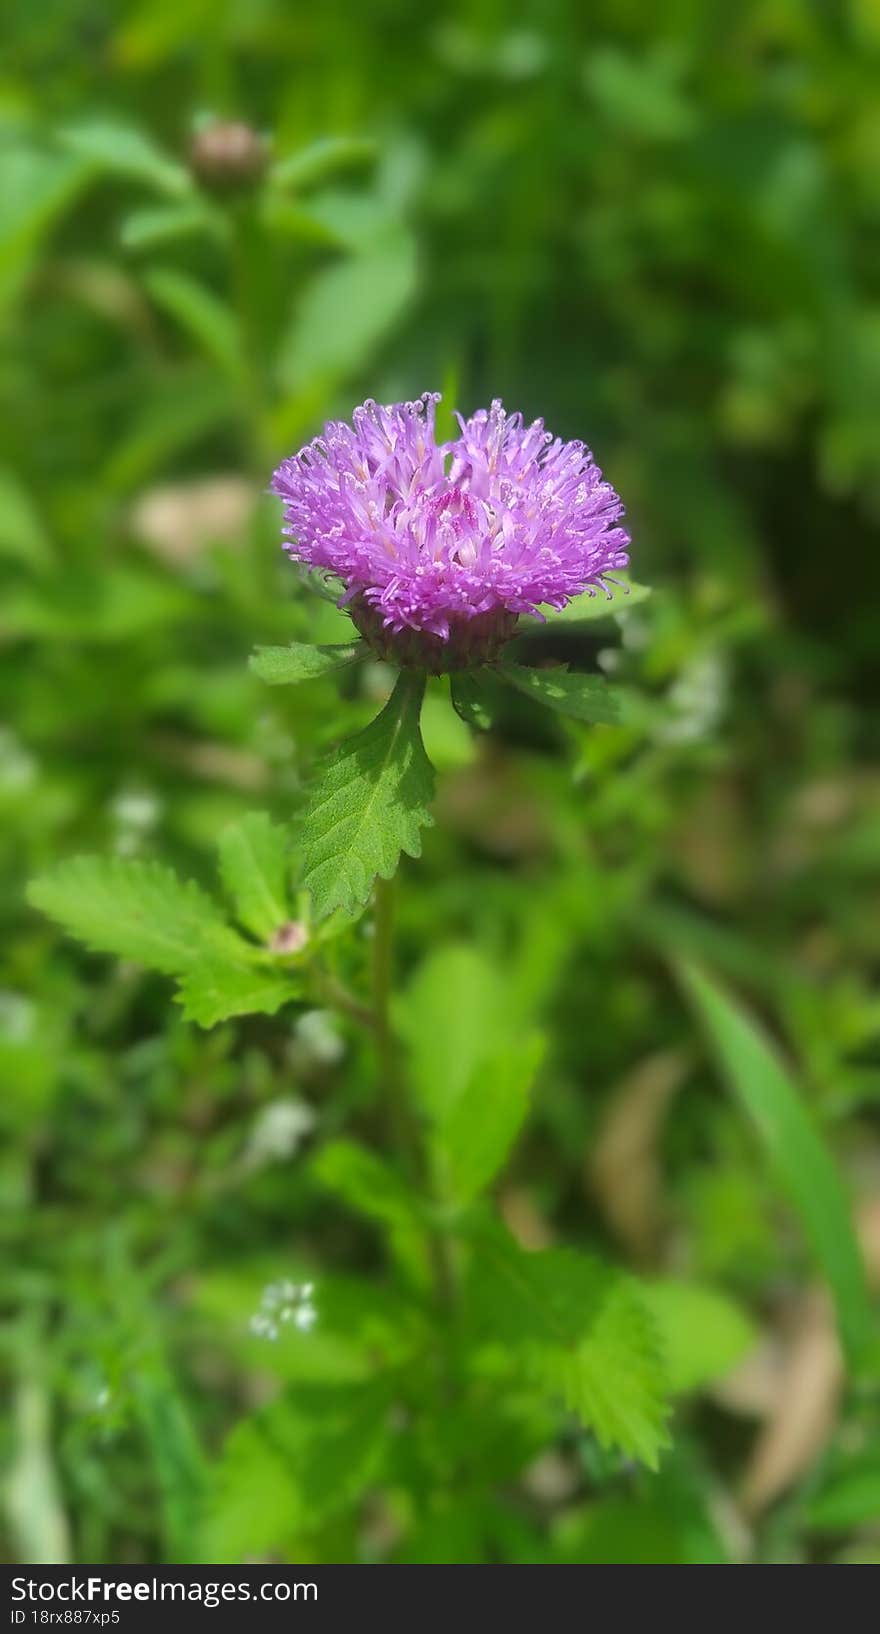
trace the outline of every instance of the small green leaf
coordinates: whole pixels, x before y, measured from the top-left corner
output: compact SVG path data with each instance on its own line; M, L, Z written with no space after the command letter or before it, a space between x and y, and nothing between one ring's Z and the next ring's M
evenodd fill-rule
M596 589L592 595L588 590L573 598L563 609L559 610L544 606L540 609L544 614L548 623L581 623L610 617L619 613L624 613L646 600L652 593L651 588L622 580L619 584L614 586L610 594L602 589Z
M251 953L249 945L226 924L212 900L193 882L182 882L171 870L156 862L82 857L66 861L29 883L28 902L54 919L94 951L113 954L167 974L182 974L206 954L235 960Z
M198 1551L203 1562L235 1564L272 1552L302 1559L300 1539L335 1515L353 1507L374 1478L388 1442L386 1420L392 1397L389 1381L381 1377L361 1384L332 1385L299 1383L296 1388L237 1425L228 1438L213 1474Z
M125 219L120 230L120 241L126 249L138 251L178 241L183 238L203 233L218 236L221 224L200 198L167 205L149 206L132 211Z
M450 693L453 706L457 713L465 723L473 728L484 731L489 730L493 722L492 713L488 706L478 677L471 672L460 672L450 675Z
M613 724L619 719L619 703L613 691L602 678L594 675L577 673L558 667L547 669L534 669L511 663L501 663L498 670L502 678L537 702L572 718L592 723Z
M0 556L15 558L37 569L42 569L50 565L53 554L44 526L31 496L12 470L0 469Z
M469 1084L455 1102L448 1117L437 1129L434 1140L438 1164L451 1198L460 1205L470 1202L491 1182L506 1160L528 1112L530 1089L544 1052L544 1039L534 1035L521 1045L512 1045L482 1063Z
M421 854L420 829L432 822L428 809L434 790L433 770L424 751L419 728L419 717L425 678L402 671L387 705L368 727L333 753L314 787L302 818L303 884L312 894L316 914L322 918L337 908L353 913L364 903L376 876L391 878L403 851L414 857Z
M149 270L145 275L145 283L154 301L169 314L219 367L234 380L240 379L243 366L241 340L238 322L234 311L212 291L190 276L175 269L162 267Z
M756 1330L746 1315L730 1298L716 1289L671 1279L640 1284L640 1297L653 1318L657 1329L669 1386L674 1393L688 1391L722 1377L734 1367L755 1343Z
M316 645L294 642L285 647L258 647L248 661L250 670L269 685L295 684L329 674L346 667L364 657L367 651L364 642L356 642L330 645Z
M500 965L471 944L443 944L424 958L406 992L395 1006L395 1024L408 1049L413 1087L423 1108L435 1123L446 1119L486 1059L503 1051L509 1042L516 1020Z
M313 1171L320 1183L358 1213L374 1221L383 1228L401 1265L416 1283L424 1283L427 1271L424 1228L421 1220L418 1200L391 1166L366 1148L348 1140L336 1140L327 1145L315 1156Z
M328 137L319 139L293 154L279 160L272 166L270 173L271 184L281 189L302 189L312 186L338 171L366 165L374 160L378 150L375 142L368 139L348 137Z
M193 963L180 977L177 1001L182 1004L184 1017L205 1028L209 1028L235 1016L257 1013L272 1015L285 1003L297 997L299 992L288 976L266 969L206 954Z
M272 823L266 813L254 812L227 827L220 836L219 845L220 872L223 883L234 905L239 922L261 941L267 942L290 917L287 888L288 868L287 836L284 829Z
M313 1170L322 1184L359 1213L388 1225L411 1225L418 1220L418 1210L413 1195L391 1167L374 1153L352 1141L342 1139L327 1143L314 1159Z
M867 1342L872 1322L862 1259L852 1226L849 1205L836 1169L815 1128L798 1089L754 1019L726 993L719 983L693 964L681 962L678 966L680 977L703 1022L726 1079L752 1121L780 1183L798 1213L815 1254L829 1280L836 1306L841 1336L851 1360L857 1361Z
M656 1469L660 1451L667 1443L664 1369L656 1332L633 1279L597 1260L567 1250L523 1251L506 1232L490 1226L477 1239L469 1289L471 1306L478 1331L502 1343L512 1355L520 1354L531 1376L550 1393L560 1396L604 1446L616 1446Z
M82 122L61 132L61 141L67 150L93 162L103 170L147 183L163 193L179 196L192 190L193 182L187 170L169 157L140 130L117 121L96 119Z

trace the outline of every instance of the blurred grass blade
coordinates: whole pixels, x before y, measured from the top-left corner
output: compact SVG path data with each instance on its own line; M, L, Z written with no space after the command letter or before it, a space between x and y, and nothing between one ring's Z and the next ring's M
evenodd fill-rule
M138 1417L149 1448L160 1497L166 1557L173 1562L185 1562L189 1560L200 1513L205 1483L205 1469L201 1451L188 1409L176 1388L171 1373L157 1354L133 1373L131 1387Z
M841 1337L851 1363L857 1363L865 1349L871 1321L864 1271L841 1179L812 1122L799 1091L755 1021L715 981L695 965L680 961L676 970L705 1027L726 1079L754 1124L783 1189L799 1215L814 1252L829 1281L836 1307Z
M14 1432L18 1447L6 1479L4 1496L7 1519L20 1559L34 1565L63 1565L72 1560L70 1533L52 1448L50 1401L42 1383L34 1377L23 1377L17 1390L13 1406Z

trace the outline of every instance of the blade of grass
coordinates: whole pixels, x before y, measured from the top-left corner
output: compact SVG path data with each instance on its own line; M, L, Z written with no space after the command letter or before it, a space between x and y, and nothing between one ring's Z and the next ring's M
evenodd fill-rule
M799 1216L810 1244L829 1282L834 1299L842 1341L851 1365L858 1366L871 1329L871 1314L863 1266L844 1189L837 1170L812 1121L799 1090L754 1018L703 970L685 960L676 963L680 981L698 1013L727 1082L754 1125L779 1182Z

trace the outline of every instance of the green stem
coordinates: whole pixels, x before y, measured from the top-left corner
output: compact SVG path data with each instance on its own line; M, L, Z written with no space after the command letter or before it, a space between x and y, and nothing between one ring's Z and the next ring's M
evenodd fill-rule
M262 340L260 324L260 295L256 270L260 265L262 249L260 228L253 200L247 199L234 205L231 211L231 279L242 339L242 375L240 383L240 407L247 465L255 472L262 473L266 468L270 457L265 430L265 385L262 362Z
M373 990L374 1025L381 1080L390 1129L412 1182L423 1196L427 1192L429 1177L419 1126L412 1112L401 1073L399 1055L391 1024L390 1011L393 970L394 882L378 878L374 893ZM454 1271L448 1238L443 1231L429 1225L427 1229L428 1247L435 1292L439 1303L448 1307L454 1300Z
M374 890L374 930L372 968L373 1009L376 1043L383 1094L392 1133L413 1181L420 1180L422 1169L421 1140L406 1098L390 1016L393 964L394 882L378 878Z

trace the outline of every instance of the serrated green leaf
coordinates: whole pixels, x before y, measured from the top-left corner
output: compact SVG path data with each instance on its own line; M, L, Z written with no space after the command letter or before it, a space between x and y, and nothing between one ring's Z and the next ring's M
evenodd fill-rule
M842 1340L852 1362L858 1362L870 1335L872 1319L862 1259L852 1224L850 1210L837 1170L817 1132L799 1090L755 1020L708 974L693 964L679 963L679 975L703 1022L726 1079L754 1125L782 1188L797 1212L819 1263L825 1271L834 1297Z
M754 1325L736 1303L717 1289L671 1279L640 1284L640 1296L655 1322L669 1386L674 1393L688 1391L722 1377L742 1359L757 1339Z
M249 669L268 685L295 684L325 675L346 667L364 657L367 650L364 642L356 641L351 643L316 645L294 642L285 647L258 647L249 659Z
M193 189L192 179L184 167L170 158L142 132L135 127L112 120L93 119L84 121L61 131L60 139L65 148L78 156L91 161L103 170L144 182L167 194L182 196Z
M456 712L465 723L475 729L484 731L489 730L494 720L479 681L479 676L469 672L460 672L450 675L450 693L453 706Z
M596 724L614 724L619 718L619 704L614 692L601 677L574 672L558 667L547 669L534 669L511 663L500 663L497 671L503 679L535 701L574 719Z
M570 623L580 623L597 620L625 612L645 601L652 593L651 588L625 580L613 588L610 594L600 589L591 594L587 591L574 598L561 610L543 606L541 610L549 624L561 622Z
M177 1001L182 1004L184 1017L207 1029L234 1016L257 1013L274 1015L283 1004L298 996L298 989L289 975L245 963L236 963L221 956L213 957L205 954L180 975Z
M544 1040L535 1034L522 1044L511 1044L479 1066L469 1084L457 1098L447 1118L436 1129L433 1144L444 1187L455 1202L463 1205L473 1200L493 1179L507 1158L529 1109L529 1092L544 1052Z
M214 1469L198 1551L204 1562L234 1564L271 1551L292 1550L300 1538L354 1504L376 1475L387 1439L386 1416L392 1397L389 1382L381 1378L362 1384L335 1386L298 1384L295 1394L287 1394L234 1428Z
M511 1354L520 1354L531 1376L548 1391L559 1395L603 1446L615 1446L655 1468L661 1450L666 1443L666 1378L656 1330L633 1279L595 1259L564 1249L529 1252L522 1250L506 1232L490 1227L481 1232L475 1245L469 1293L475 1324L480 1332L503 1343Z
M324 917L337 908L353 913L364 903L376 876L391 878L403 851L415 857L421 854L421 828L432 823L428 808L434 792L433 770L424 751L419 728L419 717L425 678L402 671L387 705L368 727L333 753L314 787L302 818L303 885L310 891L317 916Z
M173 268L151 268L145 275L144 281L153 300L180 325L205 353L234 381L240 378L243 366L240 328L234 311L212 291L187 274Z
M212 899L193 882L182 882L171 869L152 861L82 857L69 860L31 882L27 892L29 902L55 920L95 952L114 954L167 974L182 974L207 955L237 961L251 952L249 945L225 923Z
M253 812L224 829L219 840L219 859L221 878L235 909L239 922L261 941L267 942L290 917L287 882L288 878L288 844L285 829L272 823L266 813Z

